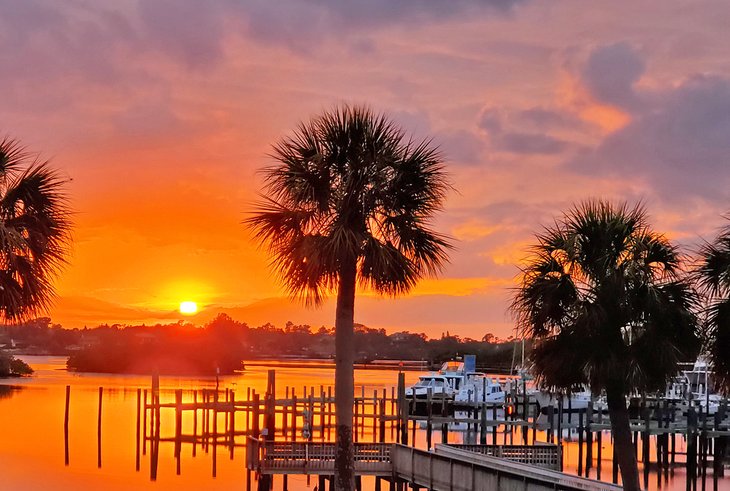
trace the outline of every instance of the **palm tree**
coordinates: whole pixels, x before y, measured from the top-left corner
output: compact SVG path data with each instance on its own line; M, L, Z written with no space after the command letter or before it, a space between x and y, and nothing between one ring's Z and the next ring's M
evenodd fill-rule
M523 270L521 286L516 291L511 308L523 333L536 340L532 356L533 369L540 383L547 388L565 390L586 383L595 394L605 390L617 457L625 490L639 490L637 462L631 439L626 398L632 391L651 391L664 389L669 378L678 371L678 362L696 356L700 346L696 317L693 312L698 298L682 274L681 256L669 241L649 227L644 209L640 206L630 208L624 204L615 206L596 199L575 206L564 217L538 235L529 260Z
M441 155L428 141L413 143L395 123L365 107L352 107L344 105L299 125L293 135L278 142L273 148L274 165L264 170L266 185L264 196L253 215L245 221L255 230L256 238L270 250L273 263L290 295L304 299L308 305L319 305L329 293L337 291L335 330L336 371L335 375L336 431L336 489L351 490L354 485L352 431L354 380L353 364L354 358L353 335L355 297L357 285L391 296L408 292L420 278L437 273L446 260L446 251L451 245L446 237L430 229L429 222L441 206L448 188Z
M34 316L48 308L55 295L54 280L64 264L70 241L70 228L69 211L63 190L66 180L60 174L49 167L48 162L40 161L31 155L15 140L4 138L0 143L0 316L10 320L19 320Z
M696 271L696 276L699 284L706 296L708 302L705 310L706 336L707 349L712 366L716 385L726 393L730 390L730 225L727 225L720 233L714 242L704 244L700 251L700 264Z

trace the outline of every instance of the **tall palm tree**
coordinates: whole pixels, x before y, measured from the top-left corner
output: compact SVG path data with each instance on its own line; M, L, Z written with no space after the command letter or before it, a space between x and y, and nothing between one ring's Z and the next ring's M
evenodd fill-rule
M335 375L336 431L336 489L351 490L354 486L352 430L354 387L354 358L353 335L355 297L357 284L387 295L405 294L424 276L437 273L446 260L449 239L429 228L430 219L440 209L448 188L441 155L428 141L415 143L393 122L365 107L352 107L344 105L299 125L292 136L283 139L273 146L274 165L265 169L266 185L264 196L253 216L246 220L273 257L272 261L291 296L303 298L307 304L319 305L328 293L337 292L335 329L336 370Z
M70 228L69 211L63 188L67 180L48 166L47 162L40 161L30 154L15 140L5 138L0 141L0 316L10 320L20 320L39 314L48 308L55 294L53 282L64 263L70 240Z
M730 225L726 225L713 243L705 243L700 249L700 264L696 271L697 280L706 296L707 303L705 311L706 335L707 349L712 366L716 384L726 393L730 391Z
M698 298L684 277L679 252L669 241L649 227L642 206L613 205L599 199L575 206L561 219L538 235L531 257L523 270L522 281L514 296L512 308L523 334L536 339L531 361L538 379L547 388L567 390L585 383L596 393L604 389L606 394L616 453L625 490L639 490L637 463L631 439L626 398L633 390L651 391L664 389L668 379L678 371L678 362L696 356L700 346L696 317L693 312Z

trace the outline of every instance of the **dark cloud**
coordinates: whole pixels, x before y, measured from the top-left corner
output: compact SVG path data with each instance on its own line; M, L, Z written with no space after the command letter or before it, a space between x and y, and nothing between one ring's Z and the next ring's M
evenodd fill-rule
M485 146L483 140L474 132L466 130L435 130L432 126L428 114L424 111L398 111L388 113L389 117L399 124L407 134L417 141L425 139L429 139L438 146L444 157L450 163L464 165L474 165L480 163Z
M515 116L520 123L541 129L578 129L585 126L585 123L573 114L545 108L546 107L536 106L527 109L516 111Z
M581 72L581 79L584 85L596 99L602 102L626 108L636 108L639 100L634 90L634 85L642 76L646 68L644 60L632 46L626 43L617 43L596 48L590 55Z
M138 12L141 22L142 36L152 46L191 68L207 67L221 60L223 54L224 22L227 12L233 7L227 2L204 2L185 0L155 0L139 2Z
M714 76L694 76L675 88L647 95L653 96L653 106L643 109L632 108L633 118L631 123L610 135L593 151L578 162L572 162L570 167L587 172L623 176L627 179L640 179L649 184L666 201L679 203L698 198L730 203L730 79Z
M479 119L478 126L490 135L499 135L502 131L502 116L499 110L492 108L488 108L481 112Z
M469 131L463 130L456 130L458 131L437 132L434 137L434 142L438 144L449 162L460 164L473 165L479 164L481 160L481 156L484 149L484 143L477 135Z
M563 129L567 126L576 124L572 117L553 111L542 108L532 108L525 110L499 110L495 108L485 108L479 118L478 127L485 131L490 141L491 148L498 151L527 155L553 155L561 153L570 147L570 143L547 133L552 130ZM524 131L520 129L530 126L540 131Z
M492 144L499 150L520 154L538 154L549 155L558 154L565 150L568 146L567 142L553 137L549 135L536 133L506 133L500 134Z

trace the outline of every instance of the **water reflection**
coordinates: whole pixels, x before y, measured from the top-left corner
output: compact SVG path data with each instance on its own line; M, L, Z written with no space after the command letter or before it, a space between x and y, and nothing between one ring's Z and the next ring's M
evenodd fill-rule
M24 388L23 386L11 385L0 385L0 399L6 399L11 397Z
M3 424L3 443L0 447L1 489L28 490L54 489L61 491L84 489L177 491L187 489L226 490L244 487L247 479L245 468L244 431L254 423L239 411L231 420L223 411L215 417L184 410L178 424L173 406L150 412L153 397L160 397L162 403L175 405L177 391L182 390L182 403L214 402L215 378L188 378L162 377L158 394L152 394L150 377L68 373L59 369L66 360L60 358L34 357L28 360L38 373L33 378L13 380L12 385L0 386L0 420ZM326 389L332 385L333 370L312 368L304 369L277 368L277 397L281 399L313 393L318 397L322 385ZM220 400L249 401L253 393L264 394L268 385L266 368L253 367L244 375L220 377ZM676 440L678 465L661 468L652 465L647 489L685 489L685 471L683 462L686 446L680 435ZM612 478L612 448L609 433L603 433L601 441L593 441L591 465L582 467L582 474L608 481ZM385 370L356 371L358 395L386 390L389 395L396 378L394 372ZM567 429L562 437L566 472L578 474L578 461L585 461L586 446L581 450L574 433ZM312 490L305 476L288 476L287 488L293 491ZM446 437L451 444L477 440L476 433L450 431ZM497 442L512 441L519 443L524 437L519 427L513 434L496 433ZM409 429L418 447L426 448L426 431ZM289 415L289 437L302 438L301 415L294 429ZM367 424L358 438L364 442L376 438L373 427ZM419 373L407 372L406 384L414 384ZM65 405L67 384L71 386L69 403ZM709 487L713 470L711 461L707 473ZM434 442L441 442L440 431L434 431ZM362 489L372 489L373 482L365 481ZM728 483L720 480L719 489L728 489ZM651 454L655 454L656 442L651 438ZM392 428L386 428L386 434L394 438ZM545 441L545 434L538 431L537 438ZM229 438L232 427L234 446ZM532 429L526 436L533 441ZM277 427L283 422L277 414Z

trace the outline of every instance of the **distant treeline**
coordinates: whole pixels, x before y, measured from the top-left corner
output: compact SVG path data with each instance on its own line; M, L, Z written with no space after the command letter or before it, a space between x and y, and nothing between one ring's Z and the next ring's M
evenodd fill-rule
M300 325L289 322L282 328L267 324L253 328L224 314L201 327L182 322L164 325L102 325L94 328L64 329L47 318L40 318L24 324L0 327L0 345L17 353L69 355L68 368L79 371L125 373L140 373L213 374L217 368L222 375L242 368L242 360L273 357L310 358L330 358L334 356L334 329L323 326L315 329L308 325ZM430 339L423 333L398 332L389 334L383 329L374 329L361 325L356 325L355 342L358 362L366 362L377 359L424 360L435 365L463 354L476 354L478 366L492 370L509 370L514 363L519 363L521 346L513 339L501 340L488 333L480 340L451 335L447 332L437 339Z

